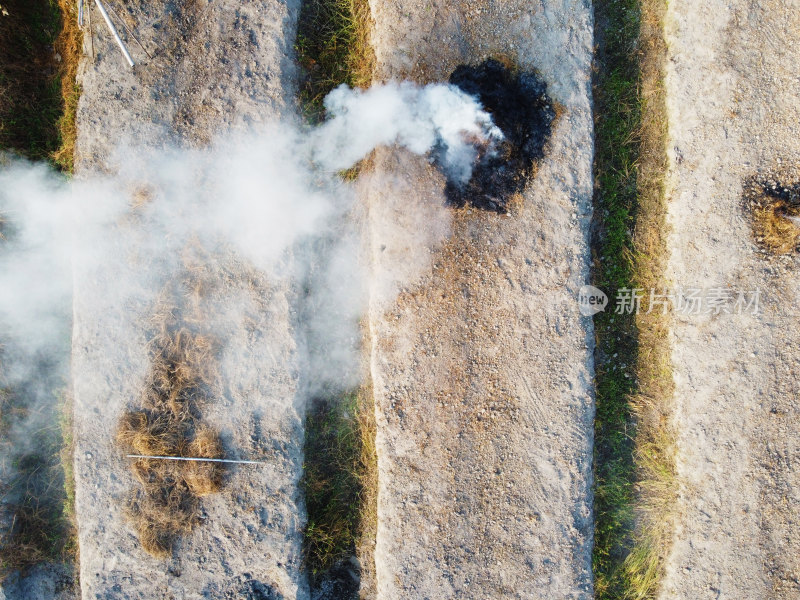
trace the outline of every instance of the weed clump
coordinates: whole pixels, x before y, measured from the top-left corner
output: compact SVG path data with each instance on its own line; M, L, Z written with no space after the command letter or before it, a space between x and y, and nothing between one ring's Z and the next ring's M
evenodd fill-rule
M751 179L745 186L744 194L745 204L751 215L753 237L761 248L772 254L781 255L800 250L800 183L786 185L770 179L761 180Z
M321 122L324 118L323 100L328 93L343 83L351 87L367 87L371 84L374 61L374 55L369 39L370 8L367 0L306 0L302 5L298 23L297 41L295 47L303 72L301 79L299 98L301 106L310 122Z
M215 386L215 363L216 345L213 339L194 330L182 321L178 310L173 307L159 312L167 319L160 326L151 343L151 369L139 410L125 413L120 420L117 435L117 443L137 455L206 458L222 458L224 453L218 433L201 421L200 408L213 393ZM189 532L200 522L200 498L219 491L223 485L224 469L223 463L166 460L139 458L132 463L132 471L140 486L129 502L128 513L144 549L153 556L164 558L169 557L175 537Z

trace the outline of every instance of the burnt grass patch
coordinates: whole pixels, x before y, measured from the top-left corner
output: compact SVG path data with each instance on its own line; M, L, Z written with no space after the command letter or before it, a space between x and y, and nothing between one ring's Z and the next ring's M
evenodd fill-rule
M445 189L447 203L460 208L468 203L477 208L505 214L510 197L523 191L529 177L534 173L536 162L542 158L557 113L554 104L547 94L546 82L536 73L520 71L508 68L498 60L490 59L476 66L464 65L455 68L448 81L468 94L477 98L504 135L504 140L495 146L494 152L480 152L471 177L465 185L448 180Z
M782 255L800 251L800 182L786 183L779 181L777 177L768 176L761 178L752 178L745 183L743 194L744 209L750 214L753 238L757 245L763 250L771 254Z

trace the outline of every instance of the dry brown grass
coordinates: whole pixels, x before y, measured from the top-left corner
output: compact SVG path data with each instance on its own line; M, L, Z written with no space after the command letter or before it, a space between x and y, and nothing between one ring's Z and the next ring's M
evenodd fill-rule
M359 479L362 486L360 500L360 523L359 540L357 544L357 552L361 568L361 598L373 597L377 589L374 553L378 522L378 464L376 444L376 427L374 397L372 385L365 385L359 390L356 416L360 441L360 460Z
M78 67L82 53L83 35L77 23L77 9L75 0L58 0L58 5L62 15L62 26L55 44L55 49L61 58L59 74L61 95L63 103L63 112L57 123L61 141L59 148L54 152L52 158L64 171L72 173L74 166L74 157L77 134L76 118L78 102L81 93L81 89L76 80Z
M753 236L758 245L772 254L781 255L790 253L800 249L800 195L796 191L793 195L788 188L783 188L787 193L769 193L769 186L753 181L748 184L745 191L745 196L751 212ZM797 221L790 219L795 217Z
M163 301L158 309L151 345L151 369L149 379L143 392L140 410L125 413L120 420L117 436L118 443L132 453L140 455L210 458L221 458L224 453L218 433L201 421L200 409L216 390L216 359L217 346L213 338L195 330L198 322L198 304L184 315L180 309L169 301ZM128 512L143 548L157 558L169 557L175 537L189 532L198 524L200 498L219 491L223 485L224 467L221 463L136 459L132 465L133 473L140 486L129 503ZM190 298L202 285L196 281L188 280L182 283Z

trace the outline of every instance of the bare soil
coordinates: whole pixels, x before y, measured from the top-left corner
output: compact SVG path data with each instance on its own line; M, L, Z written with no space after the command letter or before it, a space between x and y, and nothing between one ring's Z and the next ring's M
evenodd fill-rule
M304 509L297 485L302 471L303 410L298 389L298 356L290 316L291 288L285 279L269 279L246 264L223 254L199 261L200 268L207 269L203 289L186 301L198 302L219 340L219 392L201 406L202 420L220 434L226 457L264 461L264 465L235 467L226 472L222 491L201 498L197 527L175 540L170 558L161 561L145 553L137 539L133 525L124 515L128 497L137 486L123 448L114 441L122 413L136 409L147 380L149 332L162 280L142 282L141 274L160 271L146 252L136 255L137 239L146 247L148 232L138 230L135 218L113 227L98 254L108 253L98 265L87 256L75 262L73 355L76 503L80 549L80 578L83 598L306 598L309 590L301 570ZM114 18L138 66L129 70L92 2L92 34L85 37L87 55L81 67L82 98L78 109L77 178L96 172L114 172L126 161L124 146L134 142L138 147L201 146L219 133L280 116L293 99L295 75L291 49L298 2L244 3L229 1L157 2L118 2ZM129 253L118 240L131 241ZM125 285L137 281L143 288Z
M591 598L592 325L579 314L575 299L589 272L588 230L592 195L591 170L593 146L590 95L592 12L588 2L399 2L372 0L378 79L411 78L421 82L446 81L459 64L476 65L490 57L507 58L524 70L537 70L548 85L548 95L563 108L536 172L503 215L470 208L444 208L444 180L425 160L387 151L377 153L372 181L365 184L373 277L369 320L372 340L371 371L375 392L379 473L378 524L376 552L377 598Z
M800 597L800 408L800 351L798 254L794 251L777 258L758 244L743 196L751 179L797 182L800 171L800 93L798 32L800 28L800 5L794 0L692 2L677 0L669 3L666 26L668 43L667 98L670 131L669 218L671 223L669 276L674 287L762 291L760 314L676 315L672 339L676 400L680 482L679 519L661 598L787 599Z

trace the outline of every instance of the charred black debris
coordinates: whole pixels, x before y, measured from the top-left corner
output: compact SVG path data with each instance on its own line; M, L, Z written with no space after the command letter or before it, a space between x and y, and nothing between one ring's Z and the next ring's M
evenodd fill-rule
M511 70L496 60L490 59L477 66L463 65L456 68L450 77L450 83L477 98L504 135L504 140L496 146L496 152L480 152L471 177L465 185L448 180L445 191L448 204L459 207L468 203L477 208L505 214L510 197L524 189L527 179L532 175L536 161L542 158L556 114L553 103L548 96L546 82L536 73Z

